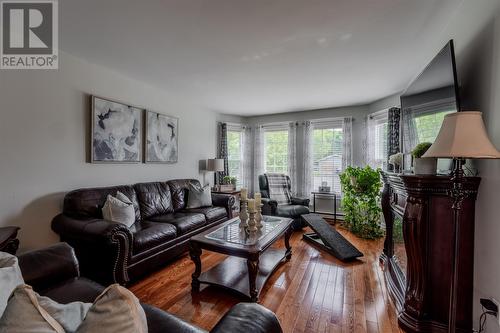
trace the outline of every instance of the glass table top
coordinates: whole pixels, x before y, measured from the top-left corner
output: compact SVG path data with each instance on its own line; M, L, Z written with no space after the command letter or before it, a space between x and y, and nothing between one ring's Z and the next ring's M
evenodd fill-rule
M239 228L240 219L237 219L225 225L206 235L205 237L211 239L224 241L226 242L244 245L254 245L258 241L268 234L285 220L285 219L268 216L263 216L263 222L262 220L263 227L259 230L255 232L248 232L247 230Z

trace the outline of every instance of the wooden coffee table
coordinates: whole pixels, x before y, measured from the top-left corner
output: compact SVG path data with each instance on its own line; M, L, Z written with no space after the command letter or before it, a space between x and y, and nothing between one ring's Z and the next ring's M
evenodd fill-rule
M263 228L255 233L249 233L239 229L239 216L195 236L190 239L190 255L195 265L195 270L192 276L192 292L199 292L201 283L219 286L236 291L257 303L260 292L268 279L280 263L287 261L291 258L292 253L289 241L292 231L292 219L264 215ZM202 249L229 255L223 262L205 272L201 273L201 259ZM284 235L286 249L272 248L269 247Z

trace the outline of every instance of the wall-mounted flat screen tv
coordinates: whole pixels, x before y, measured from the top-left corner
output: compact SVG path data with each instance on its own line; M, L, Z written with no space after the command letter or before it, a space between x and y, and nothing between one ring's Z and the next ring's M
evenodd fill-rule
M411 161L410 154L412 150L418 143L425 142L429 142L433 143L438 133L445 115L452 112L456 112L460 110L459 88L457 80L456 67L453 42L451 39L445 46L432 60L425 68L410 84L406 90L401 96L401 143L402 151L405 155L404 162L404 169L408 171L411 167ZM446 173L449 168L450 160L439 160L438 167L438 173Z

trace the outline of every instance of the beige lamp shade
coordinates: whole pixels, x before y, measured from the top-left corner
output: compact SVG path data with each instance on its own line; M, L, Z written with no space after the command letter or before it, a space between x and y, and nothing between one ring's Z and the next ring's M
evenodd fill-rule
M487 159L496 158L500 158L500 154L490 141L486 132L481 112L473 111L464 111L449 114L445 116L436 140L422 157L455 158Z
M217 172L224 171L224 159L208 159L207 162L207 170L209 171L213 171Z

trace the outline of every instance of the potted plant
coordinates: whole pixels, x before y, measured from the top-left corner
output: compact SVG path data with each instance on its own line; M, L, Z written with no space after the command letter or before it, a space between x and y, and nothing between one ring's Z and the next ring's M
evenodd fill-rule
M223 179L223 185L221 185L221 191L230 191L235 190L237 181L237 178L232 176L224 176Z
M341 204L345 215L345 224L353 233L362 238L373 239L381 237L384 233L381 227L381 209L379 203L380 190L381 186L380 175L380 169L376 170L368 166L364 168L356 167L348 167L340 176L343 196Z
M432 144L428 142L422 142L415 147L411 152L413 159L414 174L431 175L436 174L437 164L437 158L422 158L422 157Z
M397 173L400 172L401 172L402 168L400 167L402 166L403 154L401 153L395 153L397 154L390 155L389 158L389 164L393 165L393 171Z

